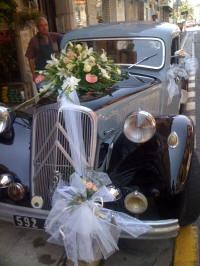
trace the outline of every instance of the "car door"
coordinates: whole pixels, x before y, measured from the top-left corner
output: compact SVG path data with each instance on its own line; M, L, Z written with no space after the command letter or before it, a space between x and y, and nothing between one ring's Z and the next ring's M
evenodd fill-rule
M180 59L178 57L174 57L176 50L177 52L180 48L180 36L176 36L176 37L172 39L171 48L171 60L170 64L172 65L176 65L178 66L180 62ZM176 79L176 84L178 85L178 89L179 93L173 97L172 104L174 107L178 107L176 108L175 108L177 113L178 113L180 109L181 99L181 92L183 81L182 79Z

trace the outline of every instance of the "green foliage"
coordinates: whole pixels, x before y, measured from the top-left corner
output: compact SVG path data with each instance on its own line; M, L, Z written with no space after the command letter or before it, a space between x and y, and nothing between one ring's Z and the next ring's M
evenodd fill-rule
M15 21L16 13L17 4L16 3L14 0L1 0L0 5L0 23L5 23L9 26Z
M27 24L27 21L32 21L36 22L37 18L41 16L43 16L45 15L36 9L32 9L26 8L27 9L23 9L23 10L18 12L16 18L16 22L18 26L23 27Z
M8 39L0 42L0 71L1 73L0 78L0 82L15 81L19 79L19 73L17 61L17 51L15 43L16 37L17 37L16 32L16 27L24 27L27 21L34 20L38 18L38 16L43 16L38 10L34 9L24 9L23 11L17 12L17 3L13 0L0 0L0 24L5 24L7 28L7 33Z
M186 1L182 1L178 11L179 11L178 14L180 20L180 18L189 19L193 19L193 13L194 11L192 6Z
M16 45L12 42L15 42L16 35L15 31L15 27L16 11L17 5L14 0L1 0L0 3L0 23L7 25L7 29L8 29L7 33L8 39L0 42L0 69L1 75L0 82L6 82L14 80L17 80L18 76L17 61L17 56Z
M7 40L0 42L0 74L1 72L0 78L0 82L6 82L16 80L14 81L18 80L18 74L19 74L17 62L17 54L16 47L13 43L12 38L11 40Z

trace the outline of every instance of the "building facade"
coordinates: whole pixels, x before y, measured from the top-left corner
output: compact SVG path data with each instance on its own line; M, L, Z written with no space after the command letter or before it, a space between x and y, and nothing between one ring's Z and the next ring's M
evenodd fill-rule
M152 21L152 15L157 14L157 21L168 21L170 9L170 0L15 0L18 6L18 11L29 8L30 9L35 8L43 12L48 19L50 31L56 31L61 33L65 33L74 29L105 22L126 21ZM17 51L19 67L21 75L21 81L31 83L34 88L32 77L27 60L25 56L25 52L27 48L30 39L35 34L37 30L32 23L23 26L17 29Z
M73 29L105 22L125 21L138 20L152 21L152 15L156 13L157 21L169 21L169 15L172 8L171 5L172 5L170 0L54 0L55 7L56 13L56 25L58 32L64 33ZM42 1L48 1L46 0L39 0Z
M194 10L194 18L196 22L196 23L200 24L200 3L195 3Z

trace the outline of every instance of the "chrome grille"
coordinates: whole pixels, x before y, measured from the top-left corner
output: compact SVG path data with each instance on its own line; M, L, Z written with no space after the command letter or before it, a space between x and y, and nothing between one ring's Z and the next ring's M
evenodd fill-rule
M57 105L52 105L43 107L35 114L33 123L32 168L32 196L37 195L42 197L44 201L44 209L50 209L51 205L51 198L55 188L53 179L55 171L62 172L67 179L74 170L71 155L67 133L66 133L62 111L58 112ZM86 154L87 166L93 168L95 156L96 148L97 122L95 114L89 109L82 106L77 106L77 108L72 111L80 113L83 132L83 136Z

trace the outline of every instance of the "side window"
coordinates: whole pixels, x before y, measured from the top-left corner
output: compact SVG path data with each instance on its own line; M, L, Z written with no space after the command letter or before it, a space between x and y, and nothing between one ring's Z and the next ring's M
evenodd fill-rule
M177 37L172 40L171 51L171 56L173 56L178 49L179 49L179 43L180 39L179 41L179 36ZM171 64L178 64L178 60L179 62L178 58L175 58L173 57L171 59Z

